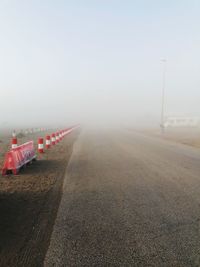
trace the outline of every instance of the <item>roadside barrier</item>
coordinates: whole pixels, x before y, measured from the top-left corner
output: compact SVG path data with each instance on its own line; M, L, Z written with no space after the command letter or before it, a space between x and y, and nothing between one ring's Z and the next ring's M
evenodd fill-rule
M59 134L60 133L56 132L56 143L59 143L60 139L59 141Z
M51 138L51 144L53 145L57 144L56 143L55 133L52 133Z
M15 175L18 174L20 169L33 161L36 160L36 156L34 148L34 144L33 141L30 141L21 145L18 145L16 134L17 133L13 132L12 137L12 148L6 153L4 163L2 170L2 175L13 174ZM80 126L74 126L72 127L57 131L56 133L52 133L51 135L46 135L45 141L45 145L46 149L50 149L50 148L64 139L64 137ZM37 149L38 147L38 153L44 153L44 139L40 137L38 140ZM38 132L37 131L43 129L41 128L34 128L36 129L32 131Z
M17 137L13 137L12 139L11 146L12 149L16 148L18 146Z
M13 149L12 149L6 153L4 163L2 170L2 175L6 175L11 173L15 175L17 175L18 174L20 169L29 163L30 163L35 160L36 160L36 155L35 153L33 141L31 141L26 143L25 143Z
M47 135L46 138L46 147L48 150L51 146L51 139L50 135Z
M62 134L60 130L59 132L59 141L63 140L62 139Z
M44 153L44 143L43 138L39 138L38 141L38 152L40 153Z
M59 138L61 142L63 138L62 137L62 131L59 131Z

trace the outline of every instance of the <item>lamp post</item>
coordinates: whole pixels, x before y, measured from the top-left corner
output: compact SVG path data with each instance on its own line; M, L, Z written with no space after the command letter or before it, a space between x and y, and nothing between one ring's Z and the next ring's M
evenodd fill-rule
M166 73L166 61L167 63L166 59L161 59L162 64L163 66L162 81L162 92L161 107L161 115L160 124L161 130L161 134L164 134L165 130L165 124L164 126L165 118L165 89Z

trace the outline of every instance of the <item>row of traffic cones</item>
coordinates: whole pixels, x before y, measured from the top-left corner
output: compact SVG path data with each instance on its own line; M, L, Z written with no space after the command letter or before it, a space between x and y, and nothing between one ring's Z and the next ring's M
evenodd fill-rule
M52 135L47 135L45 139L45 145L46 149L50 149L52 145L53 146L56 145L58 143L63 139L66 134L67 130L61 130L61 131L54 133L50 134ZM44 140L43 138L39 138L38 141L38 152L40 153L44 153Z
M68 130L69 129L64 129L66 130L62 130L55 133L53 133L50 135L46 135L45 141L45 146L44 144L44 138L38 138L38 152L40 153L44 153L44 146L47 148L45 149L50 149L50 148L58 143L63 139L66 134ZM12 137L11 148L14 149L18 146L18 142L17 137L15 132L13 132Z

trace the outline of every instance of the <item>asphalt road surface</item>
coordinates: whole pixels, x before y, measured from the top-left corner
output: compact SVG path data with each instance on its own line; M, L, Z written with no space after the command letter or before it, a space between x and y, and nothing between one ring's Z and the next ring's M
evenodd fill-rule
M52 235L50 246L45 259L45 266L143 266L147 267L154 266L179 266L200 266L200 150L163 140L124 130L118 131L104 131L83 131L75 145L72 157L66 173L63 195Z

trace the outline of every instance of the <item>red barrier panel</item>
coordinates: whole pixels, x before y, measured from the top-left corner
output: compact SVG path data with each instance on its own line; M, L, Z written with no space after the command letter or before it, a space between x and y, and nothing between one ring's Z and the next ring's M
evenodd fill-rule
M5 158L4 164L2 170L2 175L6 175L6 174L11 172L16 175L19 171L21 167L25 166L26 164L36 159L36 156L34 148L33 141L32 141L25 143L13 149L6 153Z

